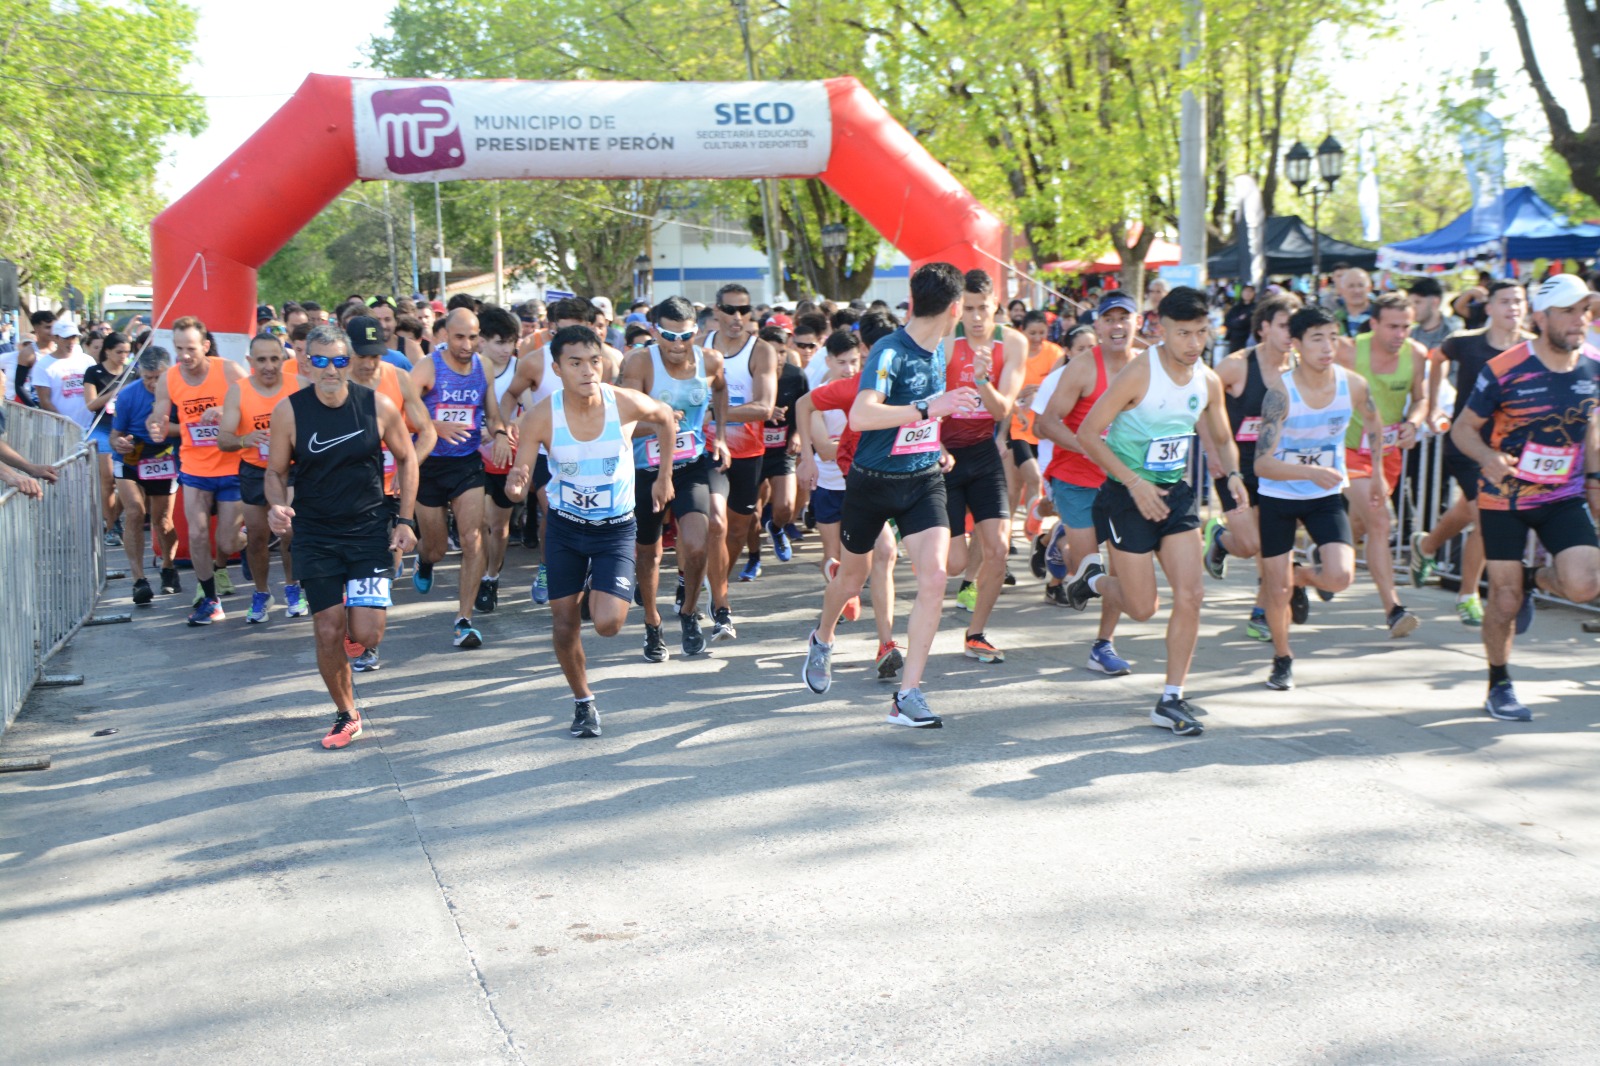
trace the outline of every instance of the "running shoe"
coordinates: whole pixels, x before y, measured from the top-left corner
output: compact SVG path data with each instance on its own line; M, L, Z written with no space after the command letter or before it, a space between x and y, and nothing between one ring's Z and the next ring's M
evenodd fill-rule
M267 621L272 600L270 593L257 591L252 594L252 602L245 619L247 624L259 624Z
M675 605L680 611L684 603L686 592L685 580L684 575L680 572L677 576L677 582L675 594Z
M1531 710L1521 703L1516 696L1511 682L1505 681L1491 686L1483 707L1491 717L1504 721L1525 722L1532 720Z
M711 637L714 642L729 641L737 639L737 632L731 620L731 609L725 606L713 608L713 623Z
M1410 542L1410 575L1413 586L1422 588L1437 567L1437 557L1425 554L1421 547L1426 535L1420 531L1411 533Z
M965 583L958 591L955 597L955 602L959 608L970 613L975 610L977 592L976 583Z
M852 596L845 604L842 610L842 618L846 621L853 622L859 619L861 612L861 601L859 596Z
M181 582L177 569L168 567L161 570L161 593L166 594L177 594L181 592Z
M486 613L493 612L497 603L498 581L485 578L480 579L480 586L475 601L475 610Z
M455 624L454 629L453 643L455 647L466 649L474 649L482 646L482 633L476 629L468 619L459 618Z
M1086 556L1080 564L1077 572L1066 586L1069 605L1076 610L1084 610L1090 598L1098 596L1090 584L1093 580L1104 574L1101 556L1097 553Z
M413 585L418 594L425 595L430 592L433 582L433 565L419 562L413 577Z
M1522 636L1532 625L1535 613L1535 604L1533 591L1530 587L1525 593L1517 614L1515 618L1515 633Z
M831 686L831 661L832 645L819 642L814 629L808 637L807 655L803 670L803 678L808 688L815 693L820 694L826 693Z
M877 675L880 680L889 680L894 678L904 666L904 658L896 643L892 640L879 646L876 658Z
M1227 553L1219 538L1226 528L1219 518L1213 517L1207 521L1202 535L1205 545L1204 563L1206 571L1212 578L1220 580L1225 577L1226 569Z
M303 599L301 587L297 584L285 584L284 593L286 605L286 616L291 618L303 616L309 614L309 607Z
M1045 573L1041 575L1064 581L1068 575L1066 552L1066 528L1062 525L1057 525L1046 548L1043 560Z
M1388 614L1386 621L1391 639L1403 638L1416 630L1420 625L1420 619L1401 605L1397 605L1395 609Z
M701 629L699 614L685 615L680 613L679 618L681 630L681 650L685 656L694 656L703 653L707 644Z
M234 595L236 590L230 578L226 567L218 567L214 572L215 586L219 597Z
M1047 584L1044 589L1044 598L1046 602L1061 607L1071 607L1071 602L1067 594L1065 585L1060 584L1054 585Z
M103 535L103 542L106 547L113 548L122 546L122 539L118 532L114 529L107 529Z
M1461 623L1470 627L1481 627L1483 620L1483 611L1481 599L1475 595L1465 599L1457 599L1456 610Z
M340 712L328 734L322 740L322 746L326 749L336 749L343 748L362 735L362 722L359 714L353 715Z
M1124 676L1131 673L1131 665L1118 655L1110 641L1096 641L1092 646L1087 665L1088 669L1112 676Z
M787 562L791 560L793 551L787 530L776 526L769 521L766 525L766 529L770 537L776 558L781 562Z
M1312 565L1320 574L1322 567L1320 545L1313 545L1310 550L1309 558ZM1323 602L1331 602L1335 597L1336 593L1317 588L1317 594Z
M356 672L377 672L380 668L379 651L377 647L363 649L359 655L355 657L351 664L351 668Z
M1305 586L1295 585L1291 593L1290 599L1291 619L1295 625L1305 625L1309 618L1309 599Z
M942 728L942 719L931 711L919 687L903 692L897 692L893 699L893 708L886 720L890 724L919 728Z
M1008 566L1005 572L1003 583L1004 586L1014 586L1018 583L1014 574Z
M249 564L249 557L248 552L241 553L240 560L241 572L244 580L254 583L254 577ZM225 567L219 566L218 571L225 569Z
M343 649L347 658L354 659L359 657L364 654L366 650L364 646L350 638L347 633L343 638Z
M1291 656L1274 656L1271 672L1266 683L1267 687L1277 690L1285 691L1293 688L1294 684L1293 680L1292 667L1293 660Z
M1033 546L1030 558L1030 567L1035 577L1042 580L1046 577L1045 561L1046 545L1044 534L1040 533L1033 540Z
M1178 736L1189 736L1200 735L1203 731L1203 727L1197 720L1193 712L1197 710L1182 697L1164 696L1151 713L1151 723L1168 729Z
M643 650L644 657L647 661L659 663L668 659L669 655L668 649L663 636L661 625L652 625L646 622L645 627L646 632Z
M595 738L601 736L601 727L598 712L593 699L576 702L574 717L569 733L576 738Z
M139 578L134 583L132 593L132 602L136 605L147 605L153 601L154 594L147 578Z
M187 621L189 626L195 627L207 625L225 620L225 613L218 600L214 599L203 598L200 602L188 616Z
M1265 642L1271 640L1270 626L1263 608L1253 608L1246 626L1247 635L1256 640Z
M762 572L762 565L759 559L754 557L749 557L739 576L740 582L751 582L759 578Z
M1004 652L987 640L986 636L982 632L975 634L967 634L965 638L965 653L966 657L974 658L983 663L1004 663Z
M789 522L783 528L783 530L791 542L797 543L803 540L805 536L804 530L800 529L793 522Z
M536 576L530 590L532 602L539 605L548 604L549 598L546 564L541 563L537 569Z

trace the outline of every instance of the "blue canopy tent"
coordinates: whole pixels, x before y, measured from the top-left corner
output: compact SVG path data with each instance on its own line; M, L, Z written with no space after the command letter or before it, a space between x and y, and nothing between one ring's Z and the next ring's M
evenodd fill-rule
M1493 206L1470 210L1435 232L1378 249L1379 268L1417 272L1432 266L1450 267L1488 259L1589 259L1600 255L1600 225L1572 224L1527 186L1503 190Z

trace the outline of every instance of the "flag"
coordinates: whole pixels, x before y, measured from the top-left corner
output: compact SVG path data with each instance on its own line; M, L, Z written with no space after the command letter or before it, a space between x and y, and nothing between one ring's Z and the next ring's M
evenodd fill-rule
M1239 276L1241 284L1251 284L1259 288L1264 279L1266 268L1265 243L1265 211L1259 187L1252 176L1242 175L1234 179L1236 211L1236 244L1239 255Z
M1480 110L1474 119L1473 127L1463 131L1460 136L1463 160L1473 199L1472 233L1500 237L1504 226L1503 195L1505 184L1505 139L1502 123L1486 110Z
M1375 139L1371 130L1362 131L1358 144L1358 163L1361 176L1358 187L1358 203L1362 222L1363 238L1366 242L1375 244L1381 242L1381 201L1378 176L1376 170L1376 156Z

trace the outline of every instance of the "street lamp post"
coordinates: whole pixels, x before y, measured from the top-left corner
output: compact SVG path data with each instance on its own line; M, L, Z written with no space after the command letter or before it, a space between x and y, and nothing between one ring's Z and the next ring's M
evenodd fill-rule
M821 227L820 236L825 262L833 271L836 277L842 277L842 269L835 268L834 263L840 259L848 244L849 235L847 226L841 222L835 222Z
M1311 169L1312 155L1303 143L1297 140L1285 155L1285 175L1301 197L1306 195L1306 185L1310 183L1310 196L1313 212L1313 299L1317 294L1315 290L1320 284L1320 244L1319 211L1321 201L1331 195L1337 181L1342 174L1344 149L1330 133L1319 146L1315 158L1323 185L1311 181Z
M634 260L635 274L634 296L635 300L644 300L652 302L653 277L652 260L648 254L642 253Z

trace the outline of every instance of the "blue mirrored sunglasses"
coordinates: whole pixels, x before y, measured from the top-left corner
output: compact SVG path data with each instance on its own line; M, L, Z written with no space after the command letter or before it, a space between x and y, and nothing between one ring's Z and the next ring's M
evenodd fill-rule
M314 368L325 369L331 364L338 369L348 367L351 361L350 356L331 356L316 355L307 357Z

